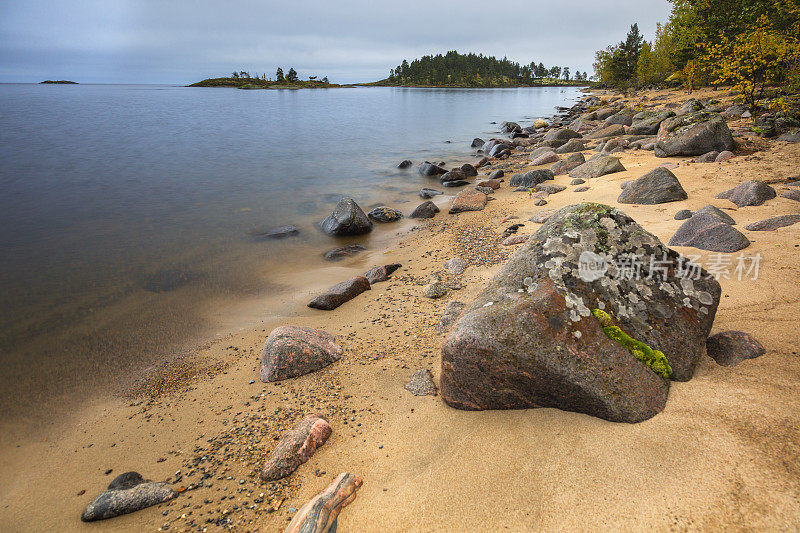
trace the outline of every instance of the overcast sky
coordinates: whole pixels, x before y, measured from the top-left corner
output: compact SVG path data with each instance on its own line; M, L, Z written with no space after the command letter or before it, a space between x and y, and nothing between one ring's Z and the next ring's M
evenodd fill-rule
M541 62L590 72L594 51L623 39L631 23L638 22L647 40L652 39L656 23L666 21L670 6L666 0L504 0L469 0L447 1L421 0L383 1L245 0L0 0L0 82L36 82L46 79L69 79L86 83L186 83L227 74L236 69L273 75L278 66L295 68L302 77L327 75L333 83L371 81L388 76L388 70L406 59L452 50L507 57L521 63Z

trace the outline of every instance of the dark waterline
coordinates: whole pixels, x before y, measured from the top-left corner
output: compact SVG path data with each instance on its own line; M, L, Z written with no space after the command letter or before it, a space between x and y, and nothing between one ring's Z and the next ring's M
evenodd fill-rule
M459 161L472 160L471 138L497 135L496 122L546 117L579 94L575 88L529 88L492 90L372 88L288 91L251 91L135 85L44 85L0 84L0 355L6 371L0 381L0 413L4 419L42 405L64 390L103 386L116 372L126 372L163 352L178 350L182 341L212 326L201 303L271 294L283 289L278 266L289 262L310 272L324 264L319 254L338 244L313 227L342 195L352 196L365 208L384 202L407 213L420 201L415 191L432 183L412 169L401 172L394 167L402 159ZM267 243L246 235L248 230L292 223L301 229L300 238ZM370 240L387 234L392 228L379 227Z

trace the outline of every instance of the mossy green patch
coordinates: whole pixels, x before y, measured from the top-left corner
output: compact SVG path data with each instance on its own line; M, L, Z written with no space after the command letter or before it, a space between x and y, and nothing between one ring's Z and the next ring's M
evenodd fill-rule
M609 314L599 309L593 309L592 314L600 323L606 336L626 348L629 352L659 375L665 379L669 379L672 373L672 370L665 355L660 351L654 350L645 344L631 337L619 328L614 322Z

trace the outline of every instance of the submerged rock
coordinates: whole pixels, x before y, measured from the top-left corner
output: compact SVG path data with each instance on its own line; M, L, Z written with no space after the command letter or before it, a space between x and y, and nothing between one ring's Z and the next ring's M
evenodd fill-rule
M766 349L762 344L745 332L729 330L718 333L708 338L706 344L708 355L717 362L720 366L734 366L747 359L751 359L759 357L766 353Z
M324 491L313 498L300 509L288 525L284 533L335 533L337 529L337 519L342 509L355 499L357 490L362 486L362 479L350 473L341 473Z
M275 481L287 477L295 471L313 455L317 449L325 443L332 432L332 428L324 417L320 414L312 414L305 417L282 436L270 454L261 473L261 480L265 482Z
M323 254L324 259L330 261L337 261L346 257L351 257L367 249L365 246L358 244L350 244L345 246L332 249Z
M689 380L703 352L721 294L719 283L696 265L698 280L679 276L687 267L687 261L623 213L608 206L589 203L565 207L552 216L505 265L488 286L465 310L445 339L442 350L441 396L449 405L463 409L512 409L547 406L590 414L613 421L636 422L650 418L663 409L669 388L665 375L676 380ZM637 258L641 265L627 269L625 259Z
M342 355L342 348L336 344L333 336L324 331L307 327L293 326L281 326L273 330L267 338L262 352L260 378L262 382L274 382L296 377L317 371L339 360Z
M677 201L686 200L688 196L675 175L668 169L661 167L657 167L647 174L634 181L624 188L618 199L618 203L652 205Z
M730 190L717 194L715 198L729 200L739 207L750 206L757 206L761 205L765 202L776 197L776 190L762 181L754 180L749 180L738 185Z
M108 489L100 494L86 507L81 516L81 521L88 522L106 519L130 513L171 500L178 495L166 483L152 482L145 480L138 472L128 472L118 476L109 484Z
M299 229L292 225L286 225L263 231L256 229L250 231L249 233L255 236L276 239L280 239L299 234Z
M366 215L352 198L347 197L341 199L337 204L332 213L321 222L321 227L322 231L329 235L336 236L342 236L361 235L370 232L373 227L372 223Z
M354 298L363 292L370 289L370 284L366 278L362 276L355 276L349 280L336 284L323 294L316 297L307 304L308 307L323 310L331 310L335 309L344 303Z
M437 395L437 390L436 386L433 381L433 377L429 370L425 369L421 369L413 373L409 380L403 387L415 396Z
M422 188L419 193L420 197L424 199L429 199L435 196L444 194L443 192L435 189L429 188Z
M405 169L413 165L413 162L409 160L404 160L396 166L400 169Z

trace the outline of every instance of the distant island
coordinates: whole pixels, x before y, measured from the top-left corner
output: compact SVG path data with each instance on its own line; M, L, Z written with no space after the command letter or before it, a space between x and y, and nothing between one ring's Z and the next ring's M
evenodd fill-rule
M488 88L554 86L581 86L590 85L587 73L578 71L571 75L569 67L555 66L548 68L542 63L531 62L527 65L521 65L506 58L500 59L475 53L462 54L456 51L450 51L445 54L427 55L409 62L405 60L395 68L390 70L389 78L363 85L409 87L459 87Z
M239 89L291 89L314 88L332 88L343 87L343 85L329 83L327 76L320 79L315 76L310 76L308 80L300 80L294 68L290 68L288 72L284 75L282 68L278 68L274 79L270 79L264 73L260 76L256 73L251 75L248 71L233 72L230 76L206 79L187 86L191 87L231 87Z
M78 84L77 82L66 80L47 80L40 82L40 84Z

